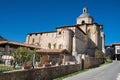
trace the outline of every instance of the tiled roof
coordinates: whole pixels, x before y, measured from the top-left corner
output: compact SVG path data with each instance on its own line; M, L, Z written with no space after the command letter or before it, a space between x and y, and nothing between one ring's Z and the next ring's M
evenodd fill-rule
M95 24L99 26L103 26L104 25L100 25L96 23L89 24L85 23L86 24L79 24L69 25L63 26L59 26L55 29L64 28L71 27L75 27L79 29L81 31L86 35L86 34L83 30L79 28L79 26L86 25L91 25ZM55 33L57 31L49 31L45 32L40 32L28 33L28 35L37 34L50 33Z
M38 32L28 33L28 35L37 34L48 33L55 33L57 31L50 31L46 32Z
M46 54L44 53L51 54L71 54L67 51L69 50L63 49L39 49L41 50L37 50L36 52L42 54Z
M26 47L35 48L40 48L40 46L33 45L25 44L17 42L7 41L0 41L0 45L7 44L13 45Z

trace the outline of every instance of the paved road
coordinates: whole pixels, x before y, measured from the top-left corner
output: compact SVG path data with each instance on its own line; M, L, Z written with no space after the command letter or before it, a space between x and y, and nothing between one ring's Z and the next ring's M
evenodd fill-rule
M108 64L98 68L92 69L90 70L79 74L65 79L63 80L120 80L120 61L113 61L113 63Z

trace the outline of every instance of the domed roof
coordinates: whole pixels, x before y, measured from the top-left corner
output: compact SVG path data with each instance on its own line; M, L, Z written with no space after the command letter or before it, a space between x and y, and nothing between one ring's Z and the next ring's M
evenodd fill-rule
M91 17L89 13L84 13L79 16L80 17Z
M88 9L87 8L83 8L83 13L79 16L80 18L87 17L93 17L88 13Z

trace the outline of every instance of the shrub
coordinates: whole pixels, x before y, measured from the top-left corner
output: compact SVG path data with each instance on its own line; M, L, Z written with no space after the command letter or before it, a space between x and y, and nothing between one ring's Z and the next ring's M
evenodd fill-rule
M19 48L13 53L13 57L14 57L16 62L18 63L22 63L22 64L26 62L34 60L33 59L33 57L34 51L31 50L25 47L21 47Z
M104 58L104 53L101 51L97 49L96 48L95 54L95 58Z

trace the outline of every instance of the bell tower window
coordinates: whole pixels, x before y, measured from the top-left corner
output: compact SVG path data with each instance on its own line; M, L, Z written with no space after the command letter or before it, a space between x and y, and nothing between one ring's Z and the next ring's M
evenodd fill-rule
M85 24L85 21L83 19L82 24Z
M88 8L85 7L85 9L84 7L82 11L84 12L77 18L77 24L82 24L86 23L91 24L93 23L93 18L88 12Z
M83 8L83 13L87 13L88 11L88 9L87 8Z

